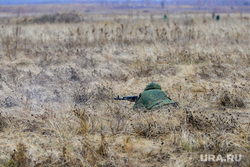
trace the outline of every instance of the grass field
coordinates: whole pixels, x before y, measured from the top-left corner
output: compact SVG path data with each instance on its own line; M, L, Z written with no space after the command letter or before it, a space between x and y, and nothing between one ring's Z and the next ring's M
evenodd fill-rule
M80 14L76 13L63 13L40 16L13 17L1 18L0 25L0 147L0 166L143 166L179 166L249 166L250 134L249 126L250 122L250 31L250 14L222 14L220 21L213 20L211 14L169 14L165 23L162 15L148 13L108 14L104 15L89 13ZM157 82L172 100L180 102L180 108L168 110L163 109L146 113L132 110L133 103L125 101L113 101L114 96L139 95L149 82ZM239 162L201 162L200 154L209 154L226 156L228 154L241 154L243 159Z

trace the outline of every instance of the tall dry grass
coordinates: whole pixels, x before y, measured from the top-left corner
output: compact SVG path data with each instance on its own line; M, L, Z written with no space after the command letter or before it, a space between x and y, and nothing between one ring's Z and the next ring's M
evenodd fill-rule
M0 123L0 166L208 166L230 165L235 166L249 166L249 160L249 63L249 18L247 14L242 21L237 14L223 15L221 21L215 22L210 14L169 15L168 21L164 22L161 15L142 14L131 15L79 15L81 22L68 24L61 22L37 24L37 18L13 18L1 25L0 52L0 104L1 108ZM120 95L138 95L149 82L159 82L164 90L174 101L180 102L180 107L176 109L164 109L147 113L132 110L132 103L124 101L114 101L113 97ZM219 155L236 154L243 154L242 162L224 163L218 162L201 163L199 157L203 153Z

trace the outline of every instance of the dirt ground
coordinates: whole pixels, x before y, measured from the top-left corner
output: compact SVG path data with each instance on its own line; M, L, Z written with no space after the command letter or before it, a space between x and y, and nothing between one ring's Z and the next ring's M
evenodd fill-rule
M58 13L42 16L6 17L0 18L0 144L0 166L146 166L242 166L249 167L250 133L249 127L250 121L250 31L250 14L222 14L219 21L212 18L212 14L169 14L164 22L163 15L148 13L110 14L105 15L86 13L82 14L74 13ZM116 96L138 96L150 82L158 82L170 98L181 103L178 108L161 109L151 112L133 111L133 103L126 101L116 101L112 99ZM241 162L201 162L201 154L221 155L225 157L229 154L242 154Z

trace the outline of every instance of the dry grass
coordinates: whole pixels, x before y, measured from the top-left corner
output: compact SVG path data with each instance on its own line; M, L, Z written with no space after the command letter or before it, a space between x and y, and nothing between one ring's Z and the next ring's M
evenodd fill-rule
M79 15L77 23L66 23L60 22L37 24L38 18L9 18L1 21L0 40L0 147L0 166L181 166L217 166L221 165L236 166L249 166L249 148L250 87L249 80L250 76L249 33L250 21L248 15L244 15L244 21L237 14L223 15L221 21L217 22L211 19L211 15L198 14L188 15L168 15L168 22L163 22L162 15L153 15L144 13L143 15L105 15L91 14ZM177 109L163 109L146 113L132 110L132 103L124 101L114 101L113 97L120 95L137 95L152 81L160 83L163 89L174 101L178 101L181 106ZM199 157L204 153L211 154L243 154L242 162L225 163L217 162L201 163ZM68 15L64 13L61 17Z

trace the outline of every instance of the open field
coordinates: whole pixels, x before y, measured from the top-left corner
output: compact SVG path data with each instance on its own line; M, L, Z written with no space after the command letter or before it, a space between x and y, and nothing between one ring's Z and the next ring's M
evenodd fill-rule
M167 22L162 21L164 16L150 13L120 14L109 14L105 15L91 14L65 13L32 17L1 18L0 25L0 156L0 166L146 166L180 166L249 166L250 134L249 126L250 122L250 31L250 15L245 13L242 17L238 14L222 15L220 21L213 20L211 14L168 15ZM180 103L180 108L168 110L163 109L146 113L132 110L133 103L125 101L113 101L114 96L137 95L151 82L158 82L172 99ZM226 156L228 154L241 154L243 159L239 162L200 162L200 154L210 154Z
M31 5L0 5L0 17L6 16L27 15L36 15L52 13L60 12L62 13L73 12L89 14L88 13L94 14L97 13L101 14L114 13L129 13L133 12L140 13L152 13L156 14L171 13L177 14L178 13L196 13L194 12L203 13L210 13L214 12L219 13L250 13L250 6L234 6L232 7L228 6L204 5L200 6L184 5L166 5L163 9L160 4L161 3L156 4L152 3L153 4L136 4L134 3L127 5L123 3L111 4L110 3L106 4L101 4L91 3L85 2L87 3L71 4L53 4Z

